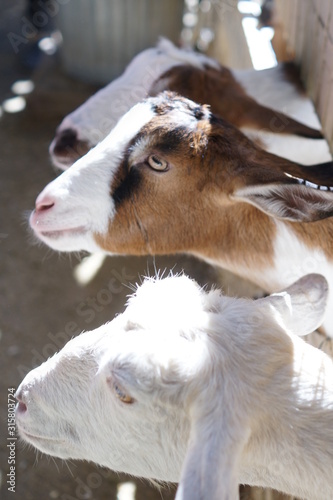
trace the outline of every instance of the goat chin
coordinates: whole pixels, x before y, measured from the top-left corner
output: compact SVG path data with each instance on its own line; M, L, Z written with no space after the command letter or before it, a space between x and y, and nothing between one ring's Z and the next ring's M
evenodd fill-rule
M237 498L238 483L270 487L298 497L324 499L333 497L333 487L331 477L333 450L333 363L330 358L298 337L314 330L322 321L328 297L328 284L322 276L313 274L304 277L283 291L255 301L225 297L218 290L206 291L185 276L145 280L128 302L126 310L112 321L91 332L86 332L69 341L62 350L26 376L17 391L16 421L21 438L46 453L64 458L85 459L132 475L180 483L176 498L187 500Z

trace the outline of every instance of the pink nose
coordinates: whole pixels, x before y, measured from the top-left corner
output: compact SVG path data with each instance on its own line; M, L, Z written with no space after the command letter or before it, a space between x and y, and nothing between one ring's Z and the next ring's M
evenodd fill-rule
M21 413L23 413L27 411L27 407L25 403L21 402L19 402L17 407L17 411Z
M45 211L53 207L55 203L54 199L48 195L44 195L41 193L37 198L35 204L35 210L38 212Z
M21 412L22 413L26 411L27 411L27 407L25 403L23 401L22 396L22 392L20 391L18 392L16 392L15 397L16 398L18 402L17 411Z

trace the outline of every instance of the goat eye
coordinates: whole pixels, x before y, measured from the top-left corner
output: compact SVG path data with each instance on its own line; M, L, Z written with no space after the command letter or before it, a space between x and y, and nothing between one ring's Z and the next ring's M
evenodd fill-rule
M130 396L122 391L122 389L116 384L114 384L114 388L117 398L119 399L124 403L128 404L132 404L134 401L134 399Z
M167 170L168 166L168 164L166 160L160 158L155 155L150 155L148 158L148 163L151 168L158 171L163 171Z

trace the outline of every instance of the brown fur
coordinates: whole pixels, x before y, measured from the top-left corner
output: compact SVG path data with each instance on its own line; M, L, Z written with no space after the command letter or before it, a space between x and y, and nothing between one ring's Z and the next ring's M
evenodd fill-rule
M305 223L301 224L297 223L286 222L288 226L307 247L314 250L321 250L329 259L333 261L333 217L323 220Z
M209 104L213 112L238 127L252 127L259 130L264 129L276 133L286 133L315 138L322 138L322 134L318 131L299 122L284 114L261 105L248 95L234 77L229 69L223 67L219 70L209 66L204 69L184 65L173 67L165 73L155 82L150 90L149 95L154 96L166 89L173 91L201 104Z
M243 187L261 184L295 184L294 180L284 174L298 172L303 167L264 151L257 147L235 127L213 116L207 119L207 110L204 106L199 111L197 105L167 92L165 100L161 99L155 108L157 116L146 125L128 147L128 151L112 183L111 194L116 202L116 213L106 236L96 235L96 240L101 247L113 253L142 255L150 254L193 253L210 260L216 260L235 272L242 273L243 266L263 270L271 265L273 260L273 245L276 228L274 219L252 205L232 199L233 192ZM308 247L323 250L328 257L333 259L333 218L311 223L286 223ZM182 107L185 112L199 117L194 131L185 127L177 127L168 113L172 108ZM145 161L151 154L159 156L168 162L169 168L164 172L154 171ZM139 159L135 155L136 145L145 137L149 139ZM309 187L311 193L317 193Z

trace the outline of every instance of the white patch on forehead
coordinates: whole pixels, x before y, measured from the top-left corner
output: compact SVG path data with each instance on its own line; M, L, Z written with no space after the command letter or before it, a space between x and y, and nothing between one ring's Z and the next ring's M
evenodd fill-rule
M119 120L116 126L102 143L96 147L94 151L100 150L110 154L111 151L117 153L122 153L127 144L134 138L144 125L146 125L155 115L150 102L146 101L137 104Z
M193 131L197 126L198 121L191 110L184 109L184 110L177 107L173 110L168 113L169 120L172 119L173 121L170 128L181 126L185 127L190 130L188 131Z

